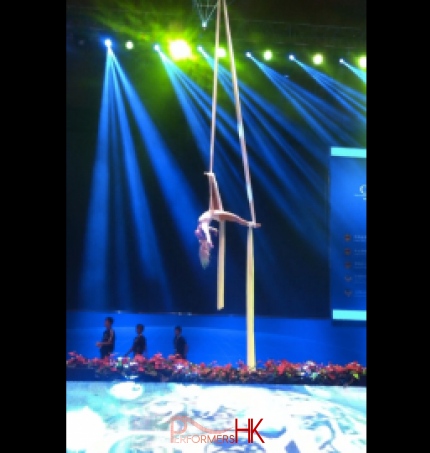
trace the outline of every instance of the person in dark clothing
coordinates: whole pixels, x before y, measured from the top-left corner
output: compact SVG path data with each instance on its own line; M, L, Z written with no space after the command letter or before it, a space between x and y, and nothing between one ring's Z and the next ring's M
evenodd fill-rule
M188 348L188 344L185 339L182 335L182 330L181 326L176 326L174 330L175 334L173 342L174 344L174 354L179 355L182 359L187 359Z
M112 317L105 317L105 329L106 329L103 333L102 340L96 343L96 345L100 350L100 358L102 359L109 355L113 353L115 346L115 333L112 327L114 321Z
M146 339L144 335L143 334L144 328L143 324L137 324L136 327L136 331L137 335L134 339L133 343L129 350L124 354L124 356L128 356L132 351L135 357L136 354L142 355L145 355L147 347Z

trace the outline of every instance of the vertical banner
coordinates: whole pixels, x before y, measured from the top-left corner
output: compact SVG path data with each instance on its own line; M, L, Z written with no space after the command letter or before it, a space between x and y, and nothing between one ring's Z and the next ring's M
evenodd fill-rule
M340 148L332 147L330 161L330 295L332 320L366 321L366 289L367 285L366 276L367 239L366 216L367 193L366 188L366 149L346 148Z

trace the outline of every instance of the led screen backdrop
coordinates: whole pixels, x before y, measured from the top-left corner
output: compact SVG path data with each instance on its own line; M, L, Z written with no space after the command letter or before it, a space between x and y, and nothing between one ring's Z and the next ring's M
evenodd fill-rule
M366 321L366 255L367 251L366 218L366 201L367 197L366 184L366 149L332 147L331 151L330 164L330 294L332 314L332 318L336 320L347 320Z

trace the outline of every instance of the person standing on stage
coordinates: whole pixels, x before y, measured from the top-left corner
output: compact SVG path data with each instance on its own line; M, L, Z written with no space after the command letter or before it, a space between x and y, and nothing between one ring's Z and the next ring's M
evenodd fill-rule
M144 328L143 324L137 324L136 327L136 331L137 335L134 339L133 343L129 350L124 354L124 356L128 356L132 351L134 355L135 356L137 355L135 354L141 355L145 355L146 353L147 348L147 344L145 336L143 334Z
M187 359L187 355L188 351L189 348L185 338L182 335L182 327L180 326L176 326L174 330L175 334L173 342L174 344L174 353L175 355L179 355L182 359Z
M108 356L113 353L115 346L115 332L112 327L114 321L112 317L105 317L105 330L103 333L102 340L95 345L100 349L100 358L102 359Z

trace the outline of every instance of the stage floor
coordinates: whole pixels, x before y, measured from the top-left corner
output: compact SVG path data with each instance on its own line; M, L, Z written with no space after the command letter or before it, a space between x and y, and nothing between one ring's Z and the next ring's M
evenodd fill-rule
M104 453L164 453L201 452L208 453L221 452L320 453L357 453L366 451L366 387L333 387L273 385L202 385L165 383L97 382L68 381L66 385L67 403L66 435L67 452ZM244 429L252 423L248 419L252 419L254 430L252 444L246 431L236 431L235 426Z

